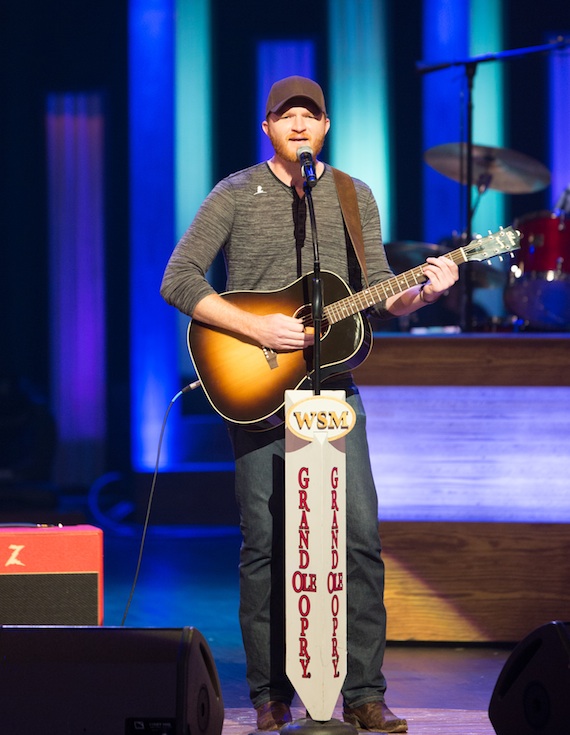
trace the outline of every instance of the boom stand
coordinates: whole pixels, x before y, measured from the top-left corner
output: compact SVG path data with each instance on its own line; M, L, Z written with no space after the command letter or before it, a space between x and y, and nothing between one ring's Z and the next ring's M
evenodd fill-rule
M322 735L356 735L356 728L332 717L346 674L346 535L345 436L352 428L356 419L353 409L345 401L345 391L328 391L321 395L321 361L320 336L322 331L323 299L317 231L311 188L307 180L304 187L311 225L314 259L312 314L314 333L312 390L285 392L285 496L285 553L286 673L307 710L307 717L285 725L280 733Z

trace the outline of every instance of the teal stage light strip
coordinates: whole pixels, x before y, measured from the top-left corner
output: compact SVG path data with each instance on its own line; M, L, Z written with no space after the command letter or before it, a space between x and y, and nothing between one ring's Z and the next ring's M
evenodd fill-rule
M201 204L213 186L213 121L211 39L212 35L210 0L175 0L176 7L175 58L175 132L175 233L177 242L192 222ZM189 317L176 312L177 344L177 371L179 375L186 376L191 383L196 377L187 349L187 333ZM210 272L207 277L212 280Z
M500 147L504 147L504 111L506 104L504 89L504 61L479 63L475 79L473 96L474 112L473 118L474 136L474 143ZM498 53L504 49L502 14L502 0L471 0L471 11L470 56L475 57L491 53ZM494 232L500 227L508 224L505 220L505 195L497 190L489 189L482 197L477 207L472 224L473 232L486 235L489 229Z
M201 203L212 187L212 110L211 33L210 0L176 0L175 79L175 119L176 235L179 239L194 217Z
M387 0L328 0L329 24L328 32L329 58L328 110L331 121L329 147L331 163L370 185L379 206L385 242L392 239L392 160L390 154L390 95L388 75L389 45L387 27Z

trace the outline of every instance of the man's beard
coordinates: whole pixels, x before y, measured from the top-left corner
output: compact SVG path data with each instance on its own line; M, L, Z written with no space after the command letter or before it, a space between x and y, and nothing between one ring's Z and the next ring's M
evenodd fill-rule
M288 162L298 162L296 150L290 148L287 141L283 141L280 137L273 135L269 129L268 135L277 156ZM314 139L314 146L312 147L313 155L316 158L323 149L325 135L320 135Z

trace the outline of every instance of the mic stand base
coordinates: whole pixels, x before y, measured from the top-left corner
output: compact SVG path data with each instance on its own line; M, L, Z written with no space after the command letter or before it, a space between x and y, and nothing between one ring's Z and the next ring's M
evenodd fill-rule
M334 718L328 721L323 722L314 720L309 717L305 717L294 721L283 726L279 732L283 735L357 735L358 731L353 725Z

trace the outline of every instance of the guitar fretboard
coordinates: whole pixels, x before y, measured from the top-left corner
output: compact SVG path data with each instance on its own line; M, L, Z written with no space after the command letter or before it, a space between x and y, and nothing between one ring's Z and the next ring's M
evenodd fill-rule
M423 264L407 271L324 307L323 314L329 324L333 324L377 304L391 296L401 293L415 285L418 285L428 280L423 271ZM446 254L454 263L459 264L468 260L462 247Z

